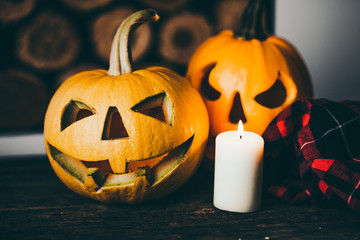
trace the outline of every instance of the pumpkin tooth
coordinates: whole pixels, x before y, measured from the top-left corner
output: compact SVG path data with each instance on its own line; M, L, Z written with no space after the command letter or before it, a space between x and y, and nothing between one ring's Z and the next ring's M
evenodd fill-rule
M111 174L113 173L109 162L108 160L90 161L83 160L80 160L88 169L92 168L96 168L100 170L101 170L102 173Z
M104 175L99 168L88 168L87 170L87 174L84 185L85 185L85 187L88 191L93 192L97 191L101 186L104 180Z
M136 178L140 178L145 177L146 181L147 181L147 185L151 184L150 183L150 179L151 169L147 166L143 167L141 167L137 168L136 174ZM135 185L138 180L139 179L137 179L135 183Z
M111 160L90 161L80 160L72 157L65 154L48 143L48 146L53 160L57 162L63 169L84 183L85 188L90 192L94 192L103 187L117 186L129 184L139 184L141 182L142 187L154 184L163 176L168 174L182 162L190 147L194 138L194 134L191 137L180 145L170 151L157 156L156 164L150 166L146 165L150 160L154 161L154 157L153 157L139 161L129 162L126 167L129 171L132 168L130 172L126 173L125 171L121 174L115 174L117 173L111 165ZM76 174L72 169L79 169L81 166L82 172L79 177ZM131 166L130 164L136 164Z
M147 166L151 168L152 168L158 164L167 156L169 152L167 152L165 153L155 157L152 157L145 159L133 161L129 161L127 164L127 170L130 172L136 172L138 168Z

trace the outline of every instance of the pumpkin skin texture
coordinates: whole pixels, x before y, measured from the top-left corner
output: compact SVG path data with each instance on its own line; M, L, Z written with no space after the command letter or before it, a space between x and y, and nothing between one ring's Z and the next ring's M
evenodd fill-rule
M167 195L179 188L192 176L201 161L207 140L209 128L209 122L206 108L199 93L193 88L187 80L169 69L161 67L154 67L133 71L128 66L125 71L112 71L98 70L83 72L75 75L64 82L54 95L50 103L45 117L44 132L46 150L52 167L60 180L73 191L85 196L104 202L137 203L158 199Z
M243 25L240 33L226 30L204 42L194 53L188 64L187 77L195 88L199 90L202 95L209 113L210 121L210 137L206 154L212 168L214 156L214 138L221 132L232 130L236 130L239 120L243 121L245 130L263 134L268 125L279 113L298 99L307 98L312 98L313 94L311 80L307 69L301 57L293 45L280 37L266 34L259 22L262 24L262 10L259 6L263 1L250 1L241 21L250 25Z

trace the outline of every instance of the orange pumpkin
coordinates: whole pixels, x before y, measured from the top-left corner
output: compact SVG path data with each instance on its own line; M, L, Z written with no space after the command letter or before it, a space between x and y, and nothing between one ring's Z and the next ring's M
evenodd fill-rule
M128 54L128 33L141 23L158 20L158 15L152 10L144 10L135 13L127 18L119 28L114 38L110 59L109 71L99 70L82 72L71 77L63 83L54 95L48 107L46 114L44 128L45 145L50 162L55 172L65 185L79 194L104 202L137 203L157 199L165 196L177 189L189 179L200 163L206 144L209 128L207 111L200 95L187 80L169 69L161 67L154 67L133 71Z
M312 85L308 71L302 59L296 49L287 41L277 36L269 35L265 32L263 25L263 0L250 0L242 16L240 31L236 32L225 30L204 42L195 52L189 62L186 76L191 82L193 86L201 92L209 113L211 133L206 155L210 159L214 158L214 137L222 132L236 129L239 119L243 121L245 130L251 131L262 134L272 119L288 106L298 99L303 98L311 98L313 94ZM214 162L210 162L212 168Z

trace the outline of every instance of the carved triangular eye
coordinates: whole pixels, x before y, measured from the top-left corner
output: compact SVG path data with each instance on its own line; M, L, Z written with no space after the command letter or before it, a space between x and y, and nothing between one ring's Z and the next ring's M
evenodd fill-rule
M168 95L164 92L163 92L152 96L151 96L145 99L131 108L131 110L132 110L151 117L166 123L171 126L173 125L174 117L174 112L173 105Z
M66 106L63 112L61 122L61 131L62 131L69 126L74 123L82 119L90 116L95 114L95 110L90 107L86 104L77 100L71 100Z
M282 105L284 102L287 96L286 88L280 79L280 73L279 71L278 77L275 83L267 90L259 94L255 97L255 101L264 106L271 109L276 108Z
M102 140L108 140L124 138L128 138L129 136L123 123L122 118L117 108L115 107L110 107L108 110L104 125L104 127L102 135Z
M221 94L221 93L211 86L209 82L209 76L213 68L215 68L216 64L217 63L212 63L208 65L203 69L204 76L201 80L201 85L200 90L203 96L207 99L211 101L214 101L220 98Z

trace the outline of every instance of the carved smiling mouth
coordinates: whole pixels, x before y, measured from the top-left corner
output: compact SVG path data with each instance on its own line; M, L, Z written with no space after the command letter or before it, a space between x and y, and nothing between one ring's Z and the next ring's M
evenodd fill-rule
M191 146L193 141L194 135L177 147L158 156L153 157L136 161L127 162L128 173L118 174L113 173L108 160L92 161L81 160L70 156L60 151L49 143L47 145L49 151L52 159L65 171L84 184L89 191L96 191L101 188L108 187L121 186L134 184L137 178L145 176L150 185L154 185L155 184L166 175L176 168L185 158L189 149Z

